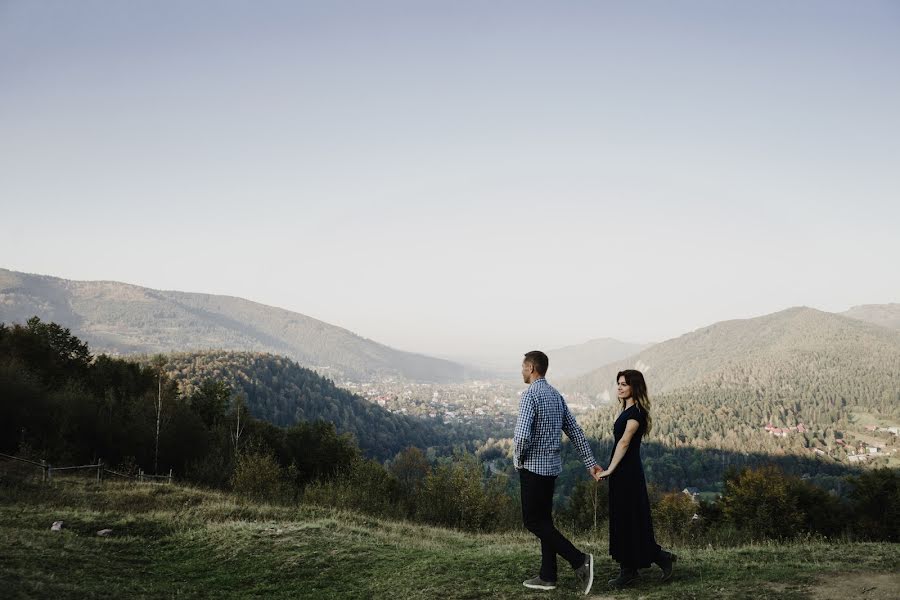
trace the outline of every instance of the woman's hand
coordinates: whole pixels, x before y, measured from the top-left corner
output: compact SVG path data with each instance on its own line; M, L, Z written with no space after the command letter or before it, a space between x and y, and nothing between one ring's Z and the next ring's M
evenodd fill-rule
M591 475L596 481L600 481L606 478L612 474L612 470L604 469L598 465L594 465L590 470Z

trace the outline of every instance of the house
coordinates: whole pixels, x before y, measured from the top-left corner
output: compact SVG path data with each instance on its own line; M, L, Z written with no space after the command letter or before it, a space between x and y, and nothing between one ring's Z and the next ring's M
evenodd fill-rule
M682 492L696 502L699 495L700 489L693 487L686 487Z

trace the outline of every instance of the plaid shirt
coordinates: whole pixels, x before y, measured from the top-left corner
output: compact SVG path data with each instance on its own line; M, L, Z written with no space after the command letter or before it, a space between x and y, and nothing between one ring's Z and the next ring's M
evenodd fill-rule
M514 435L514 466L518 469L523 468L540 475L549 476L558 476L562 469L560 454L561 442L561 432L565 432L574 445L588 469L597 464L583 432L568 408L562 395L542 377L532 383L521 396L519 412Z

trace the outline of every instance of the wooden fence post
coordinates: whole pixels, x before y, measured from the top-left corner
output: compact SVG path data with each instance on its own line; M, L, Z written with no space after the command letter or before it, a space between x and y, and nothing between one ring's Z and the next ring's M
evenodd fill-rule
M98 459L97 468L97 482L100 483L101 481L102 469L103 463L102 459Z
M45 460L41 458L42 478L42 483L47 481L47 465Z
M50 483L52 479L52 465L49 463L47 463L47 482Z
M138 480L141 483L143 483L143 470L141 469L139 469Z
M169 472L168 479L168 483L171 484L172 482L172 478L173 472L171 467Z

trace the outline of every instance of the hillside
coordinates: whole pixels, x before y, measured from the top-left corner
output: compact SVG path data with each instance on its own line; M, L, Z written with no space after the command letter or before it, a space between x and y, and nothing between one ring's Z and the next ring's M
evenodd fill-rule
M860 380L859 366L871 371L867 388L873 384L879 391L879 396L900 389L900 335L872 324L800 306L753 319L723 321L653 346L631 357L611 363L584 376L564 383L567 389L601 399L615 398L615 374L625 368L639 368L645 375L651 394L658 394L690 386L724 382L738 386L745 385L765 392L772 391L784 376L800 375L792 370L799 369L810 376L843 385L842 381ZM848 396L864 402L863 389L846 391Z
M448 445L454 442L459 431L440 422L395 414L348 391L337 387L330 381L284 357L261 353L218 351L168 354L164 370L177 383L184 397L193 394L204 380L211 379L224 382L246 399L247 406L253 416L280 426L289 426L298 421L324 420L333 423L338 432L353 434L361 448L368 455L384 460L410 445L421 447Z
M897 434L878 432L878 439L865 435L855 418L857 411L895 417L900 410L900 335L879 326L807 308L795 308L759 318L718 323L650 348L629 359L610 365L565 385L598 399L615 398L614 383L616 371L636 366L644 372L650 389L655 427L649 439L660 444L646 447L644 454L650 472L656 468L669 474L665 484L701 479L724 470L725 464L711 464L696 451L703 448L807 456L828 463L872 462L888 465L899 448ZM608 439L618 406L613 402L585 421L585 430L597 439ZM667 448L690 448L696 458L682 457L676 470Z
M330 599L506 599L538 597L520 586L539 564L539 546L527 532L500 534L471 534L302 505L282 506L243 502L231 495L177 486L69 483L41 489L0 488L0 542L5 550L0 565L0 585L10 600L51 597L60 600L92 597L139 598L201 597L242 599L248 597ZM896 544L809 541L701 548L674 547L680 558L672 582L658 585L651 570L645 571L640 581L625 591L610 593L602 584L615 571L603 537L578 537L573 541L594 554L597 563L593 598L698 599L788 597L840 598L857 596L864 589L869 600L887 600L899 585L900 552ZM554 599L584 598L573 590L573 577L561 567L559 589L539 596ZM48 531L55 520L65 520L62 532ZM111 528L111 537L97 537L97 530Z
M847 317L879 325L896 331L900 331L900 303L890 303L888 304L881 304L863 305L855 306L848 310L840 314Z
M145 353L216 349L267 352L286 355L305 366L328 373L334 378L365 380L396 377L418 381L447 382L464 380L470 374L465 367L450 361L397 350L357 335L347 330L301 314L229 296L156 290L123 283L74 281L0 269L0 322L24 322L32 316L61 324L89 343L96 352L120 353Z
M551 350L547 352L549 358L553 376L557 378L568 378L583 375L611 362L633 355L649 347L649 344L639 344L624 342L610 338L599 338L582 343Z

